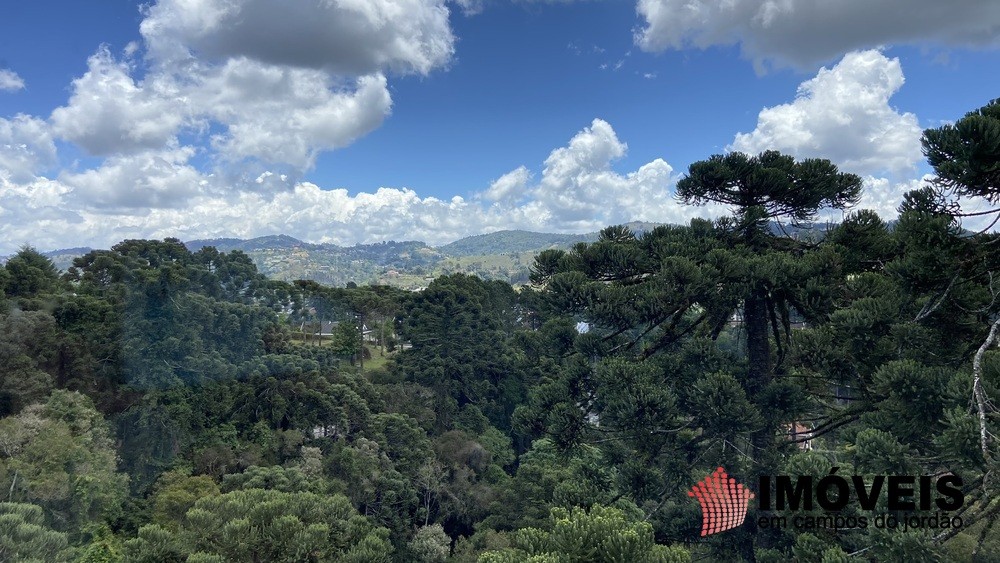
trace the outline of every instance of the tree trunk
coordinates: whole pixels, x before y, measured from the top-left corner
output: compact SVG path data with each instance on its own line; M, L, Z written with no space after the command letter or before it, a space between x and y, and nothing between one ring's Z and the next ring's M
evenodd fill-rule
M744 304L744 325L747 337L747 348L748 368L745 386L748 398L754 403L758 400L762 391L771 382L773 369L770 347L769 307L765 288L755 284ZM770 474L770 468L764 452L769 452L774 435L774 429L768 425L749 436L752 446L751 455L756 463L755 467ZM743 561L756 562L754 550L756 531L756 523L751 513L742 533L737 539L737 549Z
M360 350L359 352L360 370L363 374L364 370L364 357L365 345L364 334L365 318L362 314L361 316L359 316L358 328L360 335Z
M763 288L755 287L745 301L744 310L744 326L747 334L748 378L746 386L749 397L753 399L770 381L772 368L770 350L767 301Z

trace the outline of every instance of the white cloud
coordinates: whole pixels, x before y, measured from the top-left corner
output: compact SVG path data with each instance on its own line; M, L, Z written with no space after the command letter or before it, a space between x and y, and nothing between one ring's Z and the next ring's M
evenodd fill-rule
M392 105L384 72L425 73L449 63L455 48L444 0L298 0L277 4L260 0L162 0L146 9L141 29L149 67L141 79L135 78L140 71L131 61L141 47L133 42L125 50L125 60L116 60L104 46L88 60L88 72L74 81L68 104L53 111L50 119L56 136L77 144L92 155L106 156L171 150L181 134L194 135L197 141L210 141L218 162L252 160L304 170L312 167L318 152L344 147L382 124Z
M528 184L531 179L531 173L524 165L502 176L492 183L490 187L483 194L484 198L491 201L504 202L508 202L520 200L525 194L527 190Z
M192 147L182 147L171 150L149 151L133 155L115 156L108 158L97 168L78 173L63 173L58 180L71 188L74 206L80 209L90 209L100 213L145 212L151 208L179 208L208 187L208 181L187 161L196 153Z
M92 155L104 155L153 149L163 147L171 141L192 111L178 84L170 76L154 74L140 83L134 82L127 64L115 60L107 49L103 47L88 60L88 70L83 76L73 81L73 92L68 105L54 109L51 119L56 134L79 145Z
M56 134L81 146L90 154L104 156L163 150L176 144L178 132L187 131L196 134L218 124L224 128L210 139L222 160L258 159L273 164L286 164L301 170L311 167L319 151L343 147L378 127L390 112L391 100L384 75L362 76L351 84L339 84L323 71L270 65L242 57L230 60L222 65L194 65L187 68L184 76L154 70L138 83L131 76L128 64L115 60L104 47L90 58L88 72L74 82L73 93L68 104L53 111L51 120Z
M213 145L228 159L256 158L272 163L285 163L300 169L311 168L318 151L343 147L378 127L390 112L392 102L384 75L359 77L351 89L333 89L329 76L319 71L267 65L245 58L229 60L223 67L212 70L190 94L198 110L227 127L227 132L213 138Z
M10 181L21 182L30 180L42 168L56 163L56 148L48 125L43 121L34 117L19 114L11 119L0 118L0 177L6 176Z
M645 21L645 27L637 31L635 40L643 49L651 51L739 44L743 53L762 69L767 62L805 67L830 60L852 50L875 47L886 44L937 44L951 46L995 47L1000 45L1000 3L990 0L962 0L950 2L935 0L840 0L834 1L802 0L638 0L637 11Z
M775 149L800 157L827 157L847 171L864 174L912 172L922 157L920 141L922 131L913 113L899 113L888 102L904 83L904 77L898 59L889 59L877 50L850 53L831 69L822 68L814 78L801 83L795 101L763 109L759 114L757 127L751 133L738 133L728 149L752 153Z
M105 235L107 224L101 230L96 228L81 232L77 225L82 221L80 215L66 206L63 197L71 189L61 183L43 178L37 178L21 183L15 182L5 175L0 173L0 242L0 254L9 254L25 243L41 248L52 248L76 246L75 241Z
M455 5L462 9L463 13L467 16L475 15L481 13L485 6L486 0L452 0Z
M883 177L875 177L870 175L863 177L863 190L861 199L855 209L869 209L875 211L884 219L895 219L898 215L898 208L907 192L918 189L928 184L932 178L929 174L921 178L900 181L896 181ZM836 220L842 220L838 216Z
M597 119L548 156L539 180L533 183L530 171L522 166L508 173L472 199L422 197L406 188L381 188L372 193L349 194L346 189L324 189L305 181L285 188L288 179L268 170L246 180L258 189L231 190L219 176L201 174L189 163L195 152L189 147L109 157L100 167L79 173L65 173L55 180L38 177L20 184L0 175L0 254L10 252L26 241L44 249L86 245L104 248L125 238L177 236L184 240L222 236L250 237L281 232L309 241L344 244L415 239L438 245L471 234L514 228L567 232L586 232L633 219L681 223L707 210L679 204L671 197L675 179L671 166L659 158L629 173L618 173L611 167L628 149L607 122Z
M494 200L497 191L513 190L527 200L522 205L511 207L501 200L490 209L491 213L504 216L507 222L525 228L555 230L565 232L583 232L595 230L611 224L639 220L667 222L683 222L700 212L695 208L679 204L673 199L672 190L677 179L671 166L660 158L641 166L638 170L624 174L614 171L612 164L626 155L627 145L619 140L610 123L596 118L590 126L577 133L566 146L553 150L547 159L539 183L530 186L523 167L506 174L487 191L489 198Z
M161 0L147 9L140 30L149 48L150 55L158 61L181 62L193 56L203 60L223 61L230 58L247 57L267 64L326 70L333 73L352 76L372 74L386 70L426 74L449 61L454 53L454 38L448 22L449 11L443 0L292 0L281 2L265 0Z
M16 73L9 69L0 69L0 91L6 91L13 92L25 88L25 81Z

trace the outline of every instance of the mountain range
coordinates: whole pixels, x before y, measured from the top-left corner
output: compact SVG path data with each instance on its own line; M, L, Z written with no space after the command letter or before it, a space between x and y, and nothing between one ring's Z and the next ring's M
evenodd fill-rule
M249 239L223 238L186 241L185 245L193 252L210 245L222 252L241 251L250 256L260 271L271 278L283 280L310 279L326 285L343 286L350 282L358 284L387 284L409 289L425 287L433 278L444 274L460 272L474 274L486 279L499 279L513 284L526 283L533 257L543 250L554 248L568 248L579 242L591 242L597 239L598 233L572 235L534 232L519 230L505 230L487 234L471 236L437 247L418 241L391 241L351 246L308 243L287 235L270 235ZM72 266L73 259L93 250L87 246L42 252L62 271ZM652 223L633 222L628 225L637 232L647 231L657 225ZM7 257L0 257L1 264Z
M248 239L226 238L192 240L184 243L193 252L210 245L222 252L242 251L251 257L260 271L269 277L281 280L311 279L325 285L343 286L352 281L358 285L383 284L409 289L420 289L439 275L461 272L515 284L527 283L534 256L545 249L567 249L578 243L596 241L600 233L572 234L543 233L520 230L503 230L491 233L466 237L447 244L435 247L419 241L389 241L351 246L308 243L287 235L271 235ZM69 269L74 258L90 252L91 248L80 247L43 252L60 269ZM639 235L656 227L658 223L632 222L625 225Z

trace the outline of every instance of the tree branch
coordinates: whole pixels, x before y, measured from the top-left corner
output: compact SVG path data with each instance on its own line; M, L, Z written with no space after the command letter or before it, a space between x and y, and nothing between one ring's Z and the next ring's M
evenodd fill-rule
M931 301L926 304L914 319L913 322L919 322L931 314L940 307L958 279L959 275L957 272L952 278L944 291L933 305Z
M987 410L994 410L983 387L982 380L982 359L987 349L992 346L997 336L997 332L1000 327L1000 317L993 324L986 339L977 351L973 360L973 399L977 407L980 430L980 446L984 459L988 464L992 461L988 445L987 414Z

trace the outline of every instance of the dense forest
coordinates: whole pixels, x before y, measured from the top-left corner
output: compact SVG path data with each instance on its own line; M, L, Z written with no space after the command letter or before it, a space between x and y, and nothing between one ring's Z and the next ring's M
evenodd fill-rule
M841 224L814 236L784 236L771 222L806 223L825 209L852 209L861 194L862 180L821 159L798 160L778 153L718 155L692 165L676 191L686 204L721 203L732 208L732 216L635 233L624 226L606 228L595 242L539 253L523 287L462 274L440 276L418 293L382 286L328 287L312 281L269 281L242 251L190 250L177 240L130 240L78 257L65 273L27 246L0 269L0 561L173 562L355 561L445 562L924 561L992 561L1000 557L996 397L1000 397L1000 356L994 347L1000 325L1000 235L964 229L960 200L1000 201L1000 103L994 102L954 124L924 132L924 150L937 175L933 185L904 195L891 227L870 210L852 210ZM760 475L812 476L958 475L964 497L961 528L893 530L863 527L770 528L758 525L759 510L753 503L744 526L702 538L699 505L686 492L718 466L754 489ZM896 513L882 489L874 512ZM859 516L864 510L850 503L839 514Z

